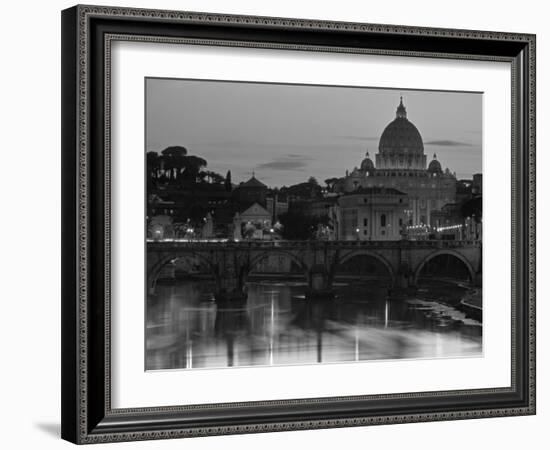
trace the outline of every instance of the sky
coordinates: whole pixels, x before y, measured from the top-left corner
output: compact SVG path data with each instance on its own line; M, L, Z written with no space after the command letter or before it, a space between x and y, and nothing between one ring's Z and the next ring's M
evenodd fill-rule
M224 175L231 169L233 183L237 184L250 178L252 174L270 187L287 186L305 181L313 175L322 184L326 178L343 176L361 163L367 151L374 162L380 137L384 129L394 118L401 94L410 121L416 125L423 139L427 162L431 161L434 153L444 169L449 168L460 180L482 172L482 93L476 93L345 87L147 78L146 83L146 151L160 151L171 145L185 146L190 154L207 159L208 169Z

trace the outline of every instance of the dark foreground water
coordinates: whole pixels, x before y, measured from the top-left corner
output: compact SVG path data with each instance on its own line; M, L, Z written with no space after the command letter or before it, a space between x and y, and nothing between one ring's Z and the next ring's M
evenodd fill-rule
M216 305L213 299L211 286L204 282L179 281L169 285L157 285L156 295L148 297L146 324L146 370L322 363L387 359L473 356L481 354L482 330L481 323L467 317L461 312L440 302L461 296L466 291L452 284L425 286L413 299L387 300L386 289L373 285L353 283L336 283L336 299L324 301L309 301L304 298L304 284L290 281L270 282L256 282L248 284L248 300L240 306L223 308Z

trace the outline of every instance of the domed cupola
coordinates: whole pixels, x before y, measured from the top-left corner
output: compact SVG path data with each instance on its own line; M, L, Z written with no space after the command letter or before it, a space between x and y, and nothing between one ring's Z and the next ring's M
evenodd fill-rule
M373 171L375 169L373 161L371 160L369 156L369 152L367 150L365 159L362 161L361 166L361 171L365 172L369 171Z
M426 166L426 158L424 154L424 150L423 141L420 133L414 124L408 120L406 108L405 109L402 96L396 111L396 116L394 120L386 126L381 136L379 143L379 152L376 156L376 167L379 169L408 169L425 170Z
M443 173L441 165L437 159L437 157L435 153L434 152L433 158L428 167L428 172L433 173Z

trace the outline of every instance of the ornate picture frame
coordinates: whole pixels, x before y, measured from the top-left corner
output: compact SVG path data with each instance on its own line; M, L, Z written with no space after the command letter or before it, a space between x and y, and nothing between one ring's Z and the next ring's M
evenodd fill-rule
M62 437L77 444L339 427L535 414L535 35L523 34L280 18L227 15L78 5L62 12L62 409ZM356 54L505 62L511 65L511 182L512 226L511 338L510 347L511 361L510 386L470 389L269 400L128 408L112 408L111 301L111 182L114 175L111 171L111 47L117 41L228 47L325 52L339 54Z

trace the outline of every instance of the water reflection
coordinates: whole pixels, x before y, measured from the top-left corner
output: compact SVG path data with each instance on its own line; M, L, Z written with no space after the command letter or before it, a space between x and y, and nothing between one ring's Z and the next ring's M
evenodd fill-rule
M413 299L387 300L386 289L373 284L335 283L336 300L309 301L304 298L304 284L295 282L254 282L248 284L248 299L239 304L219 306L215 303L212 294L213 287L204 281L181 281L166 285L158 285L156 295L149 296L147 304L146 345L146 369L151 370L166 369L321 363L383 359L448 357L479 355L481 351L482 324L469 318L458 310L430 299L436 291L441 299L442 288L457 295L457 287L441 286L426 289Z

